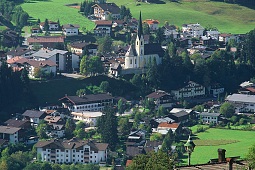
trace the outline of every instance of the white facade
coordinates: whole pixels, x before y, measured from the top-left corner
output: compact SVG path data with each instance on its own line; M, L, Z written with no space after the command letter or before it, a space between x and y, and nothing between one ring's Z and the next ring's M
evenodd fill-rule
M97 36L110 36L111 32L111 26L98 25L94 30L94 34Z
M83 164L92 163L94 164L105 163L107 159L107 149L100 150L102 149L98 148L95 148L91 147L89 143L87 144L83 144L81 147L77 148L70 148L64 147L66 148L60 148L60 147L56 145L56 149L54 149L48 146L43 147L37 146L37 154L41 156L41 161L45 161L55 163L79 163ZM70 143L71 146L73 144L71 143ZM79 144L80 146L80 143L76 143ZM68 144L64 144L67 145L69 145Z
M56 70L57 72L56 67L57 66L46 66L44 67L40 67L40 70L45 73L53 73L53 75L56 75ZM33 66L29 66L28 70L29 74L29 77L34 78L35 78L34 75L36 69L37 68Z
M210 37L214 37L218 40L220 33L219 31L206 31L206 35L209 37L210 35Z
M0 139L3 139L7 140L11 143L18 143L19 141L19 131L21 128L12 127L4 126L0 126Z
M205 94L205 87L194 82L190 81L187 86L186 86L182 88L177 90L173 90L171 91L173 95L174 95L176 99L185 98L201 96L204 96Z
M96 126L98 118L102 116L102 112L81 112L79 113L75 112L70 113L73 115L73 119L75 120L79 120L84 122L88 125L93 127Z
M69 36L74 36L79 34L79 31L78 27L74 27L72 28L63 28L63 31L64 35Z
M198 38L202 36L203 36L204 28L198 23L196 24L191 24L183 25L182 29L183 33L188 33L192 35L192 37L194 37Z
M202 112L204 113L200 113L200 119L205 123L213 123L217 124L218 123L218 119L220 114L218 113L210 113Z
M255 95L238 94L234 94L227 96L226 101L232 103L235 107L236 110L234 110L238 113L239 112L253 112L254 114L255 110Z
M88 111L102 111L104 107L101 103L90 103L92 104L87 104L75 105L68 107L69 110L73 112L77 112Z
M211 94L215 96L216 95L220 94L224 92L224 88L223 87L221 88L211 88Z

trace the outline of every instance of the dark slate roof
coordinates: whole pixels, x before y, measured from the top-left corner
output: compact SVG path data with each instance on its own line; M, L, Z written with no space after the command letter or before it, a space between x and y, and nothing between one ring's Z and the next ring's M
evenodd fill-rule
M141 10L140 13L138 25L138 38L140 39L143 34L143 30L142 23Z
M189 113L185 111L182 110L182 111L175 113L170 113L176 117L182 117L188 115L189 115Z
M141 148L133 146L127 146L126 150L126 154L131 157L135 157L137 155L146 153L145 152L143 148Z
M40 141L36 143L35 147L40 148L41 148L45 147L50 149L51 148L59 148L70 149L74 149L79 148L85 145L89 145L90 146L92 150L97 151L103 151L107 149L108 145L109 144L103 143L97 143L93 141L87 140L83 140L75 138L73 138L69 140L55 139L53 139L44 141Z
M144 44L144 54L147 55L153 54L157 54L160 56L158 57L163 57L165 52L164 51L159 43L153 43L149 44Z
M64 27L62 28L68 28L66 29L71 28L79 28L81 26L74 24L67 24L62 26Z
M145 144L145 147L159 147L157 146L162 145L162 141L149 141L147 140Z
M13 127L17 127L17 128L21 127L26 123L30 121L27 120L19 120L11 119L7 120L5 123L4 121L5 125Z
M12 127L6 126L0 126L0 133L11 134L13 134L20 130L21 128Z
M96 94L84 95L83 97L75 96L66 96L58 100L68 99L66 100L68 100L74 104L81 104L85 103L98 101L102 100L115 99L112 96L106 93L102 93L100 94Z
M158 91L154 92L146 96L148 98L158 99L164 96L168 96L170 94L168 94L164 91Z
M26 110L22 115L27 117L34 118L39 118L46 112L34 110Z
M17 48L8 52L7 51L7 55L18 56L20 56L28 52L32 51L32 49L28 49L23 47L17 47Z
M221 114L219 113L211 113L207 112L203 112L199 114L202 116L215 116L217 117Z
M120 8L114 3L103 3L101 4L95 4L98 6L104 10L104 11L108 11L113 14L119 14L120 12Z

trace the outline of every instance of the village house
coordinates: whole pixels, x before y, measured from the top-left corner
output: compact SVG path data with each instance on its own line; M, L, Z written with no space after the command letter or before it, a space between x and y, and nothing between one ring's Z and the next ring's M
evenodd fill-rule
M209 30L211 31L206 31L206 36L209 37L210 36L211 37L215 37L218 41L220 33L221 32L214 30Z
M98 20L109 20L111 16L111 19L116 20L120 19L120 8L114 3L98 3L100 4L96 4L91 7L94 8L94 15L97 19Z
M143 23L147 23L151 31L156 31L158 29L159 21L157 20L151 19L147 19L143 21Z
M73 115L73 119L79 121L83 121L86 125L94 127L97 125L97 121L99 117L101 117L103 113L101 112L88 111L85 111L81 112L72 112L71 115Z
M18 47L15 49L11 50L6 53L7 55L7 60L18 56L19 57L23 57L28 59L31 58L32 55L35 51L29 48L22 47Z
M166 39L169 39L172 35L172 38L176 39L180 37L180 34L177 29L176 26L172 25L166 25L162 27L164 31L164 35Z
M106 164L106 162L108 154L108 144L104 143L98 143L93 141L87 140L82 140L75 138L73 138L69 140L53 139L44 141L39 141L35 146L37 150L37 155L40 155L41 160L39 161L43 161L55 163L77 163L86 164L90 163L104 165Z
M95 26L94 30L94 34L97 36L102 36L100 37L107 36L111 36L112 26L112 21L105 20L103 21L95 21L96 26Z
M71 36L78 35L79 34L79 30L80 26L78 25L71 24L67 24L62 26L63 34L66 36Z
M44 121L48 123L49 127L49 130L48 128L46 134L50 137L55 137L59 138L64 137L65 127L64 128L65 122L60 116L51 116L49 115L44 118Z
M31 33L34 34L42 32L41 31L41 29L37 27L33 27L32 29L31 27Z
M176 99L187 98L199 97L204 96L206 91L205 92L205 87L204 87L201 85L192 81L189 81L186 86L185 86L182 88L176 90L172 90L171 92L174 96Z
M161 133L159 134L166 135L170 129L171 130L172 130L173 133L178 134L180 133L181 128L180 123L173 123L161 122L163 123L159 123L157 128L153 129L152 132Z
M224 100L231 103L235 106L236 112L236 113L243 112L253 112L254 114L255 110L255 95L239 94L231 94L233 95L228 95L226 99Z
M28 60L25 64L29 74L28 75L29 77L34 78L35 78L35 74L38 74L36 73L39 69L42 74L48 74L50 76L56 76L57 68L56 70L57 64L50 60L40 61L32 60Z
M27 42L29 46L33 47L37 46L47 48L55 48L56 45L59 44L64 46L64 36L32 36L34 37L29 37L27 38Z
M220 113L215 113L203 112L199 114L200 118L200 120L204 123L211 124L209 123L217 124L219 120Z
M68 108L70 111L74 112L93 111L102 111L106 105L107 106L113 104L114 100L112 99L114 99L110 94L104 93L100 93L102 94L94 94L79 96L67 96L67 95L60 99L58 100L62 101L62 104L64 108Z
M38 125L40 121L40 120L44 120L44 119L46 115L47 114L43 111L31 110L27 110L21 115L24 116L26 120L29 120L32 125Z
M149 99L153 100L156 106L154 107L157 109L161 106L165 108L172 108L175 103L174 104L173 96L170 94L164 91L160 90L155 90L157 91L153 92L150 94L146 96L144 96L148 99Z
M197 120L198 116L198 114L194 111L191 109L178 108L174 108L169 112L168 117L169 117L175 121L175 122L180 123L185 123L189 121L189 119Z
M239 37L240 36L231 34L223 33L219 35L219 37L218 41L221 43L225 44L225 45L231 40L233 40L237 42L239 41Z
M21 137L19 133L21 129L21 128L12 127L8 126L0 126L0 139L6 140L7 141L11 143L18 143L20 141L20 137Z
M59 27L58 22L50 21L48 21L49 29L49 31L55 31L59 30ZM44 30L45 22L41 22L39 25L40 29L44 31L46 30Z
M50 60L57 64L56 69L58 71L64 71L71 72L79 68L79 56L75 54L73 54L67 51L61 50L56 49L52 50L44 48L41 49L32 55L35 60L41 61Z
M97 53L97 49L98 45L93 43L81 42L74 42L70 44L71 52L74 53L78 55L82 55L84 53L84 49L85 51L86 49L88 54L87 55L91 56L95 56Z
M202 36L203 36L204 28L198 23L194 24L183 24L182 27L182 31L183 33L187 33L191 35L193 37L198 38Z
M219 84L215 84L211 86L208 88L208 89L211 95L212 94L214 96L216 96L220 94L224 93L224 89L225 91L224 87L223 87Z
M129 134L128 137L126 144L128 146L140 146L144 145L146 138L145 139L146 131L140 129L135 131L134 131Z

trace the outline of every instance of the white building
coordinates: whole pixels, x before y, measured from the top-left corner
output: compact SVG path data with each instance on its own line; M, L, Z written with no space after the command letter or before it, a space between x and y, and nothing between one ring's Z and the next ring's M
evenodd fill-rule
M96 126L97 122L97 119L102 116L102 112L93 112L85 111L83 112L72 112L71 114L73 115L73 119L75 120L79 120L84 122L90 126Z
M203 36L204 28L198 23L194 24L184 24L182 25L182 29L183 33L187 33L191 35L193 37L199 38L199 37Z
M50 60L56 63L57 65L57 71L72 71L79 68L79 56L75 54L73 54L67 51L61 50L56 49L52 50L44 48L42 48L37 52L33 54L33 58L36 60L41 61L46 60Z
M192 81L189 81L187 85L185 87L175 90L173 90L171 91L173 95L174 95L176 99L187 98L193 97L204 96L205 94L205 87L203 87L203 86Z
M11 143L18 143L19 141L19 131L22 129L20 128L5 126L0 126L0 139L3 139L9 141Z
M101 21L96 21L95 23L96 25L94 29L94 34L97 36L109 36L111 35L112 25L112 21L106 20L99 20Z
M114 99L110 94L104 93L100 93L102 94L93 94L80 96L66 96L58 100L62 101L62 106L63 104L64 108L68 108L70 111L74 112L93 111L102 111L106 105L107 106L113 104L113 99Z
M120 19L120 8L114 3L98 3L100 4L95 4L95 5L91 7L94 8L94 16L99 20L109 20L110 18L110 16L113 20L117 20Z
M23 57L28 59L31 58L33 53L35 53L35 51L31 49L22 47L18 47L15 49L11 50L6 53L7 55L7 60L13 58L17 56L19 57Z
M52 74L54 76L56 75L57 69L56 70L57 64L50 60L40 61L34 60L30 60L26 62L26 66L28 70L29 74L29 77L35 78L35 75L34 77L36 70L36 69L40 69L40 71L46 74Z
M79 28L80 26L79 25L67 24L65 25L62 26L62 27L64 35L68 36L72 36L80 34L79 33Z
M125 65L124 69L142 69L147 67L149 63L154 61L155 59L156 61L157 66L158 65L162 63L162 58L164 54L164 50L162 48L160 44L145 44L144 39L142 24L141 12L140 15L140 19L138 27L138 31L136 40L135 45L131 45L125 55Z
M235 106L237 114L239 112L255 112L255 95L238 94L233 94L228 96L226 96L228 97L224 100L231 103Z
M59 27L58 22L50 21L48 21L49 29L49 31L54 31L59 30ZM44 30L45 22L41 22L40 25L39 24L41 30Z
M88 55L93 56L95 56L97 53L97 49L98 45L93 43L81 42L74 42L70 44L71 52L76 54L79 55L83 54L84 50L87 50Z
M218 122L219 117L220 113L215 113L203 112L199 114L201 120L205 123L213 123L217 124Z
M46 114L44 111L31 110L27 110L21 115L23 116L28 120L30 120L31 124L39 124L40 120L43 120L45 118Z
M210 35L210 37L214 37L218 40L220 33L219 31L213 31L209 30L211 31L206 31L206 35L209 37Z
M166 135L170 129L171 129L173 133L179 133L180 124L178 123L172 123L163 122L159 123L159 124L157 128L153 128L153 130L152 128L153 132L159 133L163 135Z
M151 19L147 19L143 22L146 23L147 23L150 29L150 30L154 31L158 29L159 21L157 20Z
M218 38L219 42L225 43L223 44L227 44L230 40L233 40L237 42L238 44L239 40L239 37L240 36L231 34L223 33L219 35L219 40Z
M40 155L41 160L39 161L45 161L55 163L77 163L86 164L90 163L97 164L101 164L106 165L108 144L104 143L97 143L93 141L87 140L82 140L74 138L73 139L67 140L57 140L55 139L43 141L39 141L35 146L37 149L37 155Z

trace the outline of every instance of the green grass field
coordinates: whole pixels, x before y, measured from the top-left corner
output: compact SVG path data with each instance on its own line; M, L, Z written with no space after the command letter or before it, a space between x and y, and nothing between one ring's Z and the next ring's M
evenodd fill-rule
M226 157L241 156L241 158L244 158L248 151L248 148L252 146L255 142L254 137L255 139L255 132L253 131L243 131L235 130L219 129L211 128L204 132L198 133L194 136L194 143L197 145L191 157L191 164L196 164L207 163L210 159L215 158L217 158L218 155L217 150L220 148L226 149ZM184 161L187 162L186 158Z
M79 24L81 28L85 26L87 30L92 30L94 27L94 23L83 16L79 13L78 14L78 9L73 8L65 5L69 4L78 3L79 5L82 0L50 0L40 1L32 0L27 3L25 3L21 5L23 9L27 12L28 12L29 16L32 17L32 21L37 21L38 17L42 22L44 22L46 18L50 20L55 21L60 20L60 24Z
M153 4L139 3L142 5L136 6L135 0L111 0L111 2L114 2L118 5L124 5L130 9L132 14L137 19L139 15L139 11L142 11L142 16L144 20L149 18L154 19L158 19L162 26L166 20L171 24L174 24L180 27L182 24L189 23L199 23L205 27L210 24L211 25L218 28L220 32L235 33L246 33L255 28L255 20L254 18L255 14L255 10L244 7L237 5L218 2L210 2L206 0L199 0L193 1L187 0L183 0L177 3L166 1L166 4Z
M114 2L118 5L124 5L130 9L133 17L138 18L140 10L142 13L143 19L147 19L150 18L159 20L162 26L166 20L171 24L174 24L180 27L185 23L199 23L204 27L211 25L218 28L220 32L233 33L246 33L255 28L255 10L250 9L242 6L237 5L218 2L212 2L205 0L198 0L194 1L186 0L182 0L178 3L165 0L166 4L153 4L141 3L137 6L136 1L132 0L112 0L108 2ZM54 21L60 20L61 24L73 23L74 24L80 24L81 27L85 26L89 30L93 29L94 23L90 21L78 13L78 9L72 8L65 5L68 4L79 3L83 0L56 0L40 1L32 0L28 3L22 4L22 8L36 21L39 17L42 22L47 18Z

